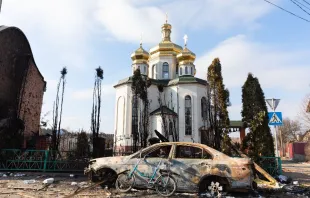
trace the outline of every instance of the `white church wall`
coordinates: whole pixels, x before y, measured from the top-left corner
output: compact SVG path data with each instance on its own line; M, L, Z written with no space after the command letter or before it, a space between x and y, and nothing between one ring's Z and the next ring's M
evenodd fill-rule
M179 92L178 90L179 96L179 127L180 141L188 142L192 142L193 140L196 142L201 142L201 138L199 130L200 127L203 126L203 122L201 116L201 99L206 93L205 89L206 90L205 86L196 84L183 84L179 85ZM191 97L192 111L192 135L185 135L185 96L188 95Z
M115 114L115 131L114 142L116 142L115 146L125 145L125 137L129 135L130 135L129 127L131 124L131 113L131 96L130 98L131 93L131 89L130 84L123 84L125 85L118 86L116 89L116 93Z
M158 90L157 85L151 85L148 89L148 97L150 101L150 112L151 112L157 109L158 107L159 109L158 97L159 93L158 95Z

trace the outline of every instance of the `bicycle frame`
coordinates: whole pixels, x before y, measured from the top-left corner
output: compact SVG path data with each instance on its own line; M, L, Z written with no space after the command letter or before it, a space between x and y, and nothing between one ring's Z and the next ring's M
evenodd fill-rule
M140 176L139 178L143 179L145 183L150 184L154 184L155 182L155 180L156 174L162 162L162 158L160 161L157 165L154 171L150 177L146 175L142 172L138 170L138 166L142 160L145 160L145 156L144 158L140 158L137 163L136 163L134 167L130 172L128 176L131 178L136 172L137 174L135 175Z

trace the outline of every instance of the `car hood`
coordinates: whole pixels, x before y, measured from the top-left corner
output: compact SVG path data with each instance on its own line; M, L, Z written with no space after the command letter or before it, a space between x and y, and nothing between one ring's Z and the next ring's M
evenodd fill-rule
M126 160L127 161L129 156L116 156L114 157L107 157L97 158L90 160L91 168L96 171L96 170L106 167L112 168L111 167L123 164Z

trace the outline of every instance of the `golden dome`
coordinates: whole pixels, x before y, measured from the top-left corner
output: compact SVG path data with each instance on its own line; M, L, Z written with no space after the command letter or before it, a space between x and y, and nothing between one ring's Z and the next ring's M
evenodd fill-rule
M140 46L136 51L131 54L131 58L134 64L137 63L143 63L147 64L149 56L149 53L143 49L142 44L140 44Z
M158 44L158 45L150 49L150 55L152 55L158 53L160 54L158 55L175 55L175 56L181 52L182 51L182 47L176 44L169 41L165 41Z
M165 55L163 56L169 55L173 55L175 56L182 51L182 47L172 42L171 41L171 31L172 27L171 25L167 23L167 15L166 18L166 23L163 24L161 28L162 30L162 41L156 46L150 49L150 55L152 55L158 53L160 53L157 55Z
M183 64L193 63L195 61L196 55L192 52L185 46L185 47L182 51L182 52L177 55L177 60L178 58L179 65L185 65Z

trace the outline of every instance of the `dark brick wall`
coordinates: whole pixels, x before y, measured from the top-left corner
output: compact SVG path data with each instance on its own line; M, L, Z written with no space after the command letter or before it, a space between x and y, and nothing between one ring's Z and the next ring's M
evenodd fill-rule
M42 105L45 83L40 74L37 68L31 60L30 63L24 79L23 84L21 91L21 101L19 114L21 119L24 120L25 124L25 130L24 132L26 136L28 136L32 134L31 132L39 132L40 122L40 116Z
M34 61L29 43L22 31L15 27L5 29L0 27L0 119L8 117L8 109L12 108L16 110L17 114L25 123L25 136L30 136L32 131L35 132L39 131L41 107L42 107L43 95L45 87L45 82Z

